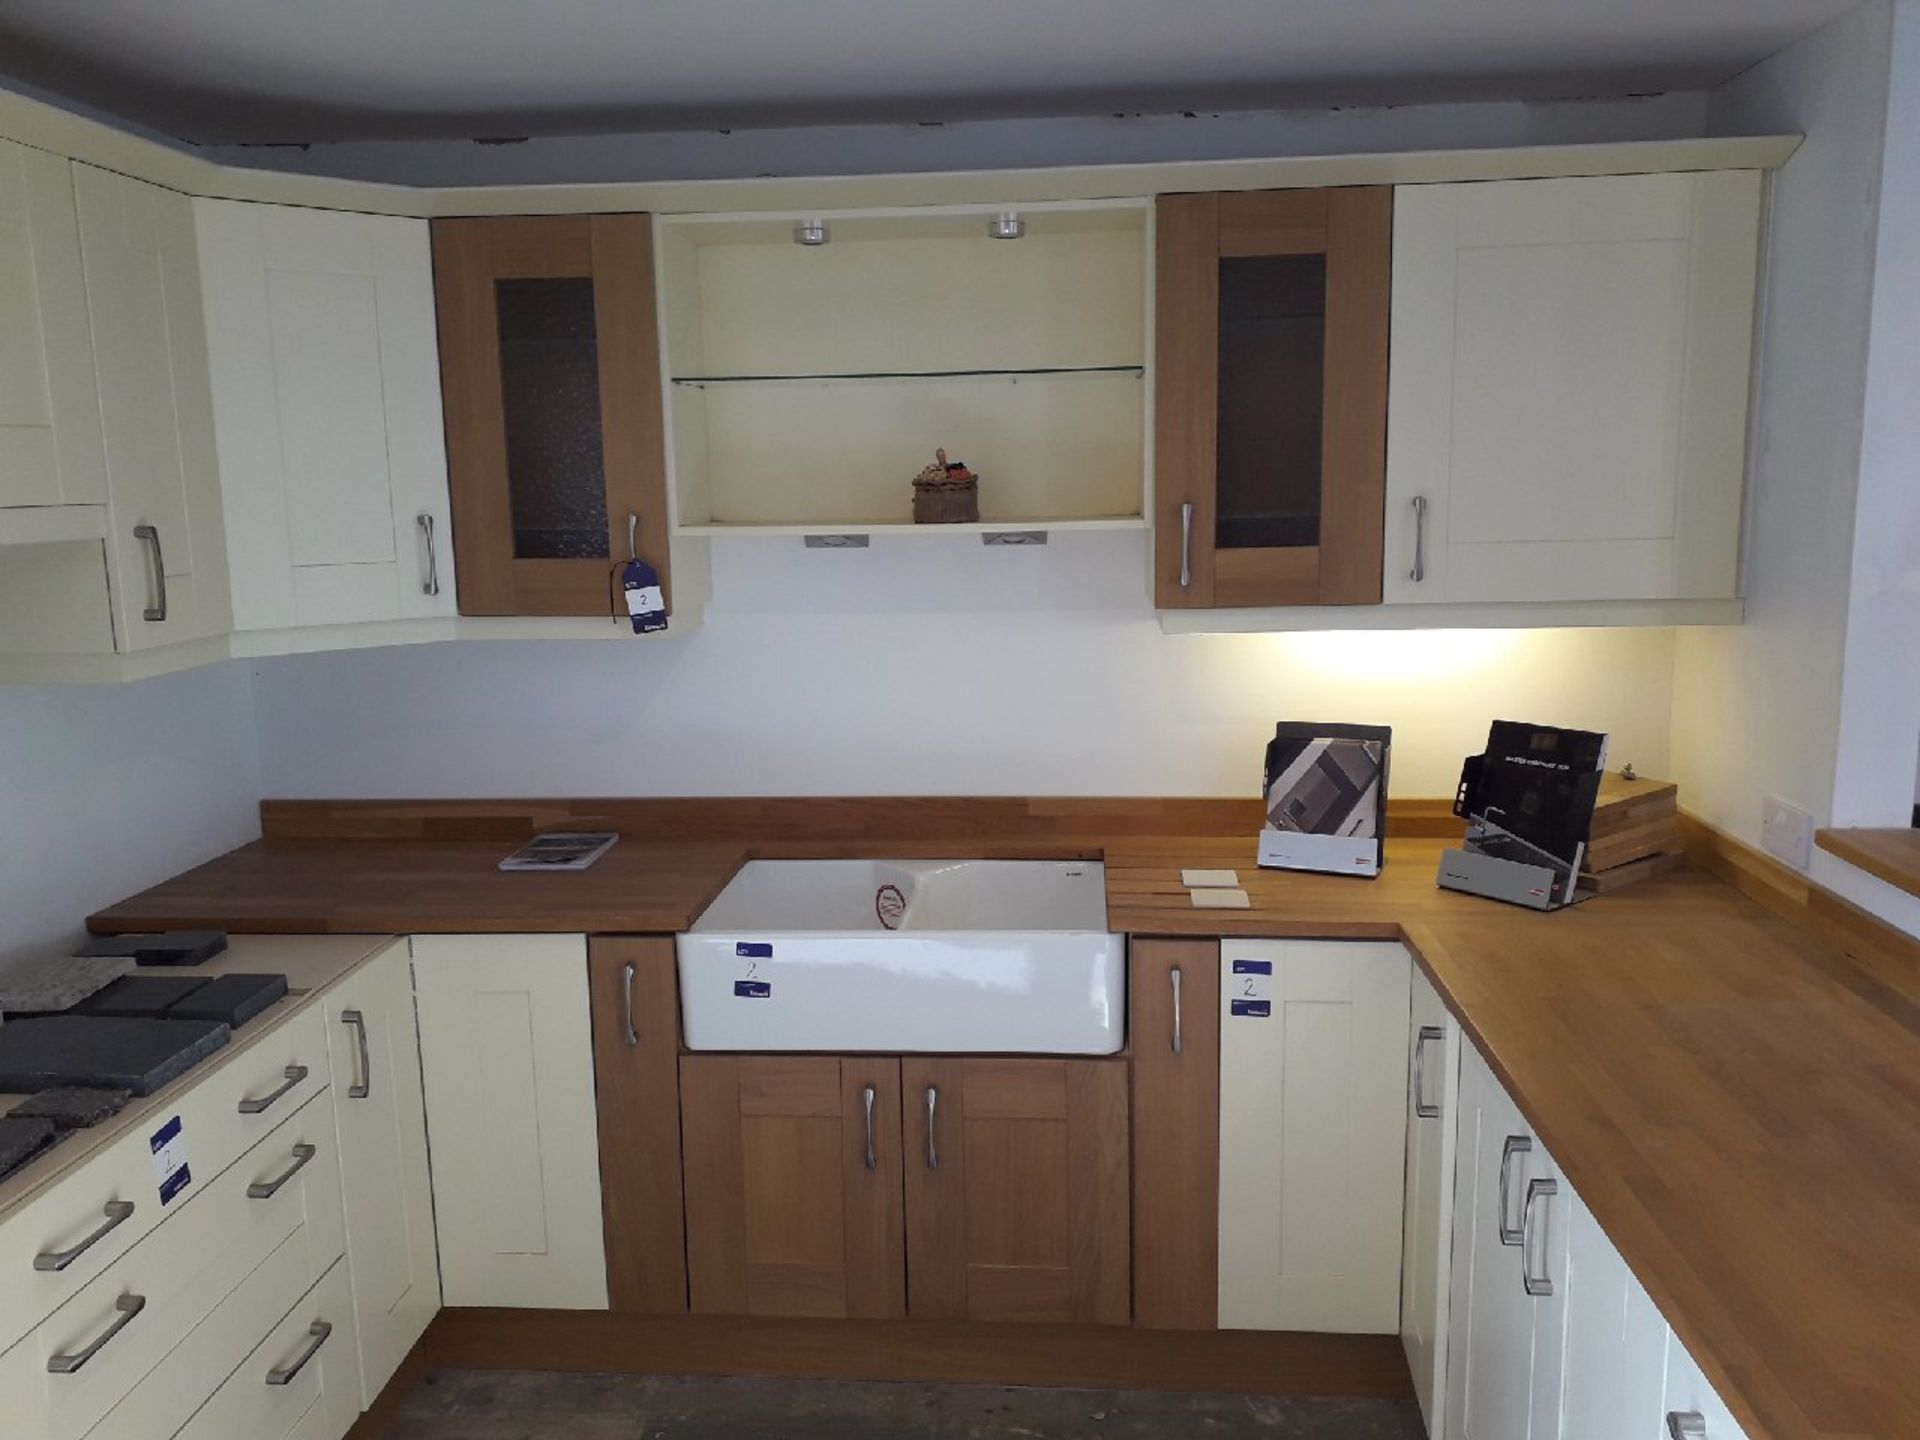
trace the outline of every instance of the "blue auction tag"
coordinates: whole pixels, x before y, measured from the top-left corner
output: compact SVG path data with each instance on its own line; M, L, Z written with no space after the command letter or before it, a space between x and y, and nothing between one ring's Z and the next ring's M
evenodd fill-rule
M1260 1018L1271 1018L1270 1001L1234 1000L1231 1003L1231 1015L1237 1017Z
M771 998L771 982L748 980L736 980L734 984L734 995L739 998Z
M736 956L748 958L773 958L773 945L769 942L737 942L735 948Z
M1268 961L1245 960L1237 959L1232 962L1232 973L1236 975L1272 975L1272 962Z
M668 629L668 621L663 592L657 572L645 561L637 558L626 562L622 572L622 585L627 609L634 633L651 633Z

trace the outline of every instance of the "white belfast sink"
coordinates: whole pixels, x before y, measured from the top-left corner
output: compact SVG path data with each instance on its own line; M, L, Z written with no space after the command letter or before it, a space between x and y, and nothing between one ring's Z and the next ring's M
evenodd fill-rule
M756 860L745 865L688 932L676 937L685 1045L692 1050L1112 1054L1124 1043L1125 941L1106 929L1104 866L1094 861L985 861Z

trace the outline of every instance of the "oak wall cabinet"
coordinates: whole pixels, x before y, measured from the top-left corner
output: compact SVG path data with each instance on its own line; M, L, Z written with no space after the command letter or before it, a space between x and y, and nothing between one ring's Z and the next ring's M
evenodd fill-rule
M443 1295L446 1305L604 1310L608 1303L590 1026L586 943L583 935L416 935L411 944Z
M1745 170L1404 186L1395 189L1385 599L1410 603L1717 599L1736 596L1762 191L1762 173Z
M937 206L817 215L819 243L797 244L793 215L675 215L659 223L676 524L685 535L882 531L928 535L994 528L1144 528L1149 245L1147 202L1116 200L1021 205L1003 219L1004 206ZM940 446L979 475L979 524L913 526L911 481Z
M200 198L193 203L236 631L266 630L452 616L455 582L427 221Z
M629 556L629 538L670 587L661 397L651 216L635 214L440 219L432 222L432 247L461 615L608 615L612 568Z
M1393 197L1386 187L1162 195L1156 206L1155 599L1162 609L1378 603L1386 436L1388 317Z
M1411 959L1395 942L1229 940L1220 944L1219 1319L1220 1327L1395 1334L1400 1327L1403 1178L1406 1152L1406 1073Z
M907 1314L906 1252L903 1224L899 1060L888 1057L687 1055L680 1060L687 1211L687 1251L692 1311L705 1314L894 1318Z

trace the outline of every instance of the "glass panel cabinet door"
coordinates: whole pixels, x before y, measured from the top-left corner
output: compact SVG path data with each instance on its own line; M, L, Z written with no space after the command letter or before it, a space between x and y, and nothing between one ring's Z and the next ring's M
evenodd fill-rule
M606 615L616 594L612 569L626 560L630 522L641 554L669 581L663 437L650 216L464 217L432 223L460 613L474 615Z
M1156 303L1156 604L1168 608L1379 603L1381 584L1391 193L1385 186L1326 190L1175 195L1158 200Z

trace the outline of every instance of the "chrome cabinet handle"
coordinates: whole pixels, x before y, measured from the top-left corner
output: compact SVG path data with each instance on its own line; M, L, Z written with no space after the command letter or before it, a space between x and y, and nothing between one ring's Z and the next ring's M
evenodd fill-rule
M633 991L636 975L636 966L632 963L626 963L623 967L622 977L624 1006L625 1041L629 1048L636 1047L639 1039L635 1025L633 1003Z
M1413 1057L1412 1096L1414 1113L1417 1118L1438 1118L1441 1112L1439 1104L1426 1102L1424 1080L1426 1047L1429 1042L1444 1039L1444 1028L1437 1026L1421 1026L1417 1033Z
M306 1079L309 1073L308 1067L290 1063L283 1072L284 1083L267 1095L256 1099L242 1098L238 1105L238 1113L245 1115L262 1113Z
M149 524L139 524L134 527L133 534L137 539L146 543L151 551L155 603L143 609L142 618L148 622L165 622L168 614L168 603L163 551L160 534L156 526Z
M328 1321L318 1320L310 1325L308 1332L309 1342L298 1356L287 1366L269 1370L265 1382L270 1386L284 1386L290 1383L314 1357L330 1337L333 1327Z
M249 1199L261 1200L270 1199L313 1159L317 1151L315 1145L302 1143L292 1146L292 1163L280 1175L269 1181L258 1181L249 1185L246 1193Z
M926 1092L927 1120L927 1165L930 1170L937 1170L939 1166L939 1159L936 1142L935 1127L937 1104L937 1087L929 1086Z
M1412 498L1411 503L1415 519L1415 538L1413 564L1408 578L1415 583L1423 582L1425 577L1425 537L1428 502L1424 494Z
M422 586L422 593L430 597L436 596L441 592L437 571L437 553L434 516L430 513L422 512L416 516L416 523L424 534L427 563L427 574Z
M341 1023L355 1029L357 1044L357 1080L348 1087L347 1096L352 1099L366 1099L370 1096L371 1071L367 1029L363 1013L356 1009L341 1011L340 1017Z
M1183 590L1190 588L1191 576L1191 539L1194 514L1194 506L1192 502L1183 502L1181 506L1181 540L1179 584Z
M63 1375L76 1373L131 1322L146 1307L146 1297L138 1295L122 1295L115 1302L117 1317L104 1331L78 1352L51 1355L46 1362L47 1373Z
M1524 1216L1521 1226L1510 1227L1506 1219L1512 1210L1510 1195L1513 1156L1528 1153L1532 1150L1532 1139L1524 1135L1508 1135L1503 1144L1499 1183L1498 1238L1505 1246L1520 1246L1523 1241Z
M133 1215L135 1207L132 1201L114 1200L106 1203L103 1209L104 1222L73 1246L65 1250L39 1253L34 1257L33 1268L39 1272L61 1272L94 1245Z
M1675 1411L1666 1413L1666 1425L1670 1440L1707 1440L1708 1432L1704 1415L1696 1411Z
M865 1168L870 1171L877 1169L877 1158L875 1150L873 1121L876 1098L876 1088L870 1084L864 1087L863 1095L865 1119Z
M1549 1200L1557 1194L1557 1182L1552 1179L1534 1179L1528 1184L1523 1205L1522 1279L1525 1294L1535 1297L1544 1297L1553 1295L1552 1281L1546 1270L1544 1251L1546 1246L1545 1221L1542 1222L1540 1242L1536 1247L1533 1238L1533 1227L1536 1200ZM1531 1270L1531 1257L1536 1249L1541 1253L1542 1273L1536 1277Z
M1169 973L1172 996L1172 1025L1170 1042L1171 1052L1177 1056L1183 1053L1182 986L1183 982L1182 969L1178 966L1173 966Z

